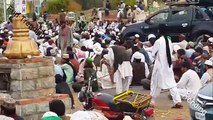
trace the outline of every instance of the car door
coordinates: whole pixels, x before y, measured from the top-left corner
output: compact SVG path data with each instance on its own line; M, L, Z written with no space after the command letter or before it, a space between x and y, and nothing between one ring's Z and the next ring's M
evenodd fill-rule
M181 34L183 34L188 35L186 34L190 33L191 29L191 22L193 17L192 14L192 8L188 7L189 8L180 8L172 9L171 11L171 15L169 19L167 25L166 23L167 29L167 33L172 37L177 37Z
M145 21L145 25L144 25L141 27L143 32L146 36L150 34L157 34L158 30L159 23L160 24L167 23L169 16L169 11L167 10L163 10L165 11L161 11L155 14L146 20Z

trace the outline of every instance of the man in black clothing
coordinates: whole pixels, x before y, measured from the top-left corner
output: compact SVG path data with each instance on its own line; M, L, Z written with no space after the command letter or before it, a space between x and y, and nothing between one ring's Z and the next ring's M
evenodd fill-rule
M68 94L71 99L72 104L71 109L74 109L74 99L70 89L67 83L63 81L63 79L61 75L57 74L55 76L56 87L55 85L56 91L56 93L61 94Z

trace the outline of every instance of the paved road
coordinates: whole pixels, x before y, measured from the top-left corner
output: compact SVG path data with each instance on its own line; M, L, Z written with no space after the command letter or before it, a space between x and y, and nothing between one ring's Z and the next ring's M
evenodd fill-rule
M172 100L169 100L168 96L169 94L169 92L162 92L157 101L155 109L155 119L158 120L174 120L178 118L181 118L183 120L190 120L190 117L188 108L188 104L185 100L183 103L184 107L181 109L171 109L171 107L173 104ZM143 94L149 94L150 91L146 90L139 86L134 86L130 88L131 90L142 93ZM76 109L72 111L72 113L78 110L81 110L82 108L81 104L80 103L77 99L77 93L74 93L74 95L76 103ZM102 93L108 93L114 95L115 95L115 89L109 89L107 90L101 90Z

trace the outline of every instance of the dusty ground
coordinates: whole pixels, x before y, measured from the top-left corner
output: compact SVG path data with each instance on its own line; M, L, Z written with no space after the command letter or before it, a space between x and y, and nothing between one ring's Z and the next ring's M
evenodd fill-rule
M155 112L154 117L155 115L155 120L190 120L190 116L187 102L185 100L183 103L184 107L181 109L171 109L171 107L173 104L172 100L169 100L168 96L169 94L169 92L164 92L163 94L162 92L158 99L157 104L156 102ZM136 86L129 88L134 91L139 92L143 94L149 94L150 91L144 90L142 87ZM82 108L81 104L78 100L77 97L77 93L74 93L75 100L76 104L76 109L75 109L71 112L73 113L78 110L82 110ZM115 20L117 12L115 11L111 11L109 16L106 18L105 19ZM101 90L100 92L104 93L108 93L112 95L115 95L115 89L111 89L107 90ZM91 10L87 11L84 11L84 12L87 18L88 17L91 15Z
M189 110L188 109L188 105L186 101L183 102L184 107L181 109L171 109L171 107L173 104L173 102L168 98L169 92L164 92L163 94L162 92L158 99L157 104L155 108L155 112L154 117L155 115L155 120L175 120L179 118L181 120L190 120ZM143 94L149 94L149 91L145 90L142 87L136 86L129 88L134 91L139 92ZM74 93L75 100L76 104L76 109L71 112L73 113L78 110L82 110L82 108L81 104L78 100L77 97L77 93ZM111 89L107 90L101 90L100 92L104 93L108 93L114 95L115 93L115 89Z

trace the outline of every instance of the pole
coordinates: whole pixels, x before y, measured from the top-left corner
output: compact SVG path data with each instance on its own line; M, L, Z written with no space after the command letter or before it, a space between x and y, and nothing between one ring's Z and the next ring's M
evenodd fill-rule
M37 0L37 13L39 17L40 15L40 8L41 10L40 0Z
M4 21L7 21L6 10L6 0L3 0L4 10Z
M148 1L146 0L144 0L144 4L145 8L144 9L146 13L148 9Z

